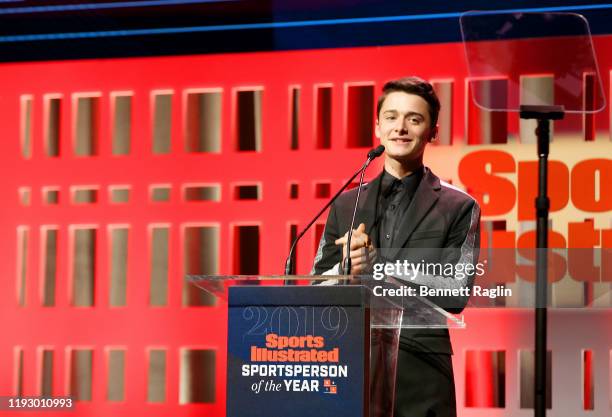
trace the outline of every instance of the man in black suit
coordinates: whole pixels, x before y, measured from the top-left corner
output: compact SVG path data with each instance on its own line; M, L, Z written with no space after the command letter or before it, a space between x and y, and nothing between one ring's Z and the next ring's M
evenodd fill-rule
M428 143L435 139L440 103L431 85L418 77L408 77L386 83L377 104L376 136L385 147L385 160L383 173L363 188L355 224L360 226L352 234L350 256L352 264L351 274L370 274L374 262L382 263L409 260L413 262L423 261L443 265L476 264L478 255L480 209L475 200L464 192L442 181L423 164L423 155ZM404 329L400 336L394 412L394 417L456 417L454 380L451 359L452 349L447 329ZM313 267L313 274L341 274L341 263L347 256L346 244L355 198L355 189L341 195L331 208ZM474 274L464 274L460 278L421 273L406 280L406 284L418 289L422 286L433 288L470 288ZM444 299L430 299L453 313L459 313L469 298L463 295Z

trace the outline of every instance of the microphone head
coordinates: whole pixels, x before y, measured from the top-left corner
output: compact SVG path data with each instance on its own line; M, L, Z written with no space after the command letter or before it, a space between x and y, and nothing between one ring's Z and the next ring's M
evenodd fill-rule
M380 145L373 149L368 152L367 157L370 159L374 159L380 156L385 151L385 147L382 145Z

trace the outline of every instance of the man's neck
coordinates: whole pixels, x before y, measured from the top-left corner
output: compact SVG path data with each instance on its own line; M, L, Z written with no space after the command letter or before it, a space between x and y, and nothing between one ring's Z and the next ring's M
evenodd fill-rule
M405 177L410 175L416 171L422 168L423 164L422 159L413 161L399 161L386 157L385 160L385 169L388 173L397 178L401 179Z

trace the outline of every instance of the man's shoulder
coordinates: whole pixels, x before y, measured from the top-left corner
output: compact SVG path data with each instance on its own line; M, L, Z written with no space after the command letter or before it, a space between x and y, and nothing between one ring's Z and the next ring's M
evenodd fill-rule
M430 187L437 188L437 183L439 183L440 201L452 208L457 208L465 206L474 206L478 207L477 201L469 194L460 188L452 184L442 180L438 177L427 167L428 182ZM355 202L357 191L357 186L351 189L342 193L334 203L338 207L344 208L348 207L352 208ZM363 184L361 198L362 200L371 189L378 177L369 182Z
M334 203L338 206L342 206L343 207L347 205L351 207L354 205L357 195L358 187L356 186L351 189L343 192L337 199ZM364 194L368 192L371 188L373 181L371 181L363 184L361 192L360 201L364 198Z
M452 207L462 207L467 205L479 207L477 201L470 195L466 192L460 188L452 184L442 180L440 180L440 200Z

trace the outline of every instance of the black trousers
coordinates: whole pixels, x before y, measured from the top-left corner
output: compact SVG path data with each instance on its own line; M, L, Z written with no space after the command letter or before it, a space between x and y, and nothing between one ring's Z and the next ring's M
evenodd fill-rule
M394 417L456 417L456 404L454 380L452 366L451 355L446 354L426 353L400 349L398 353L398 365L397 369L394 413Z

